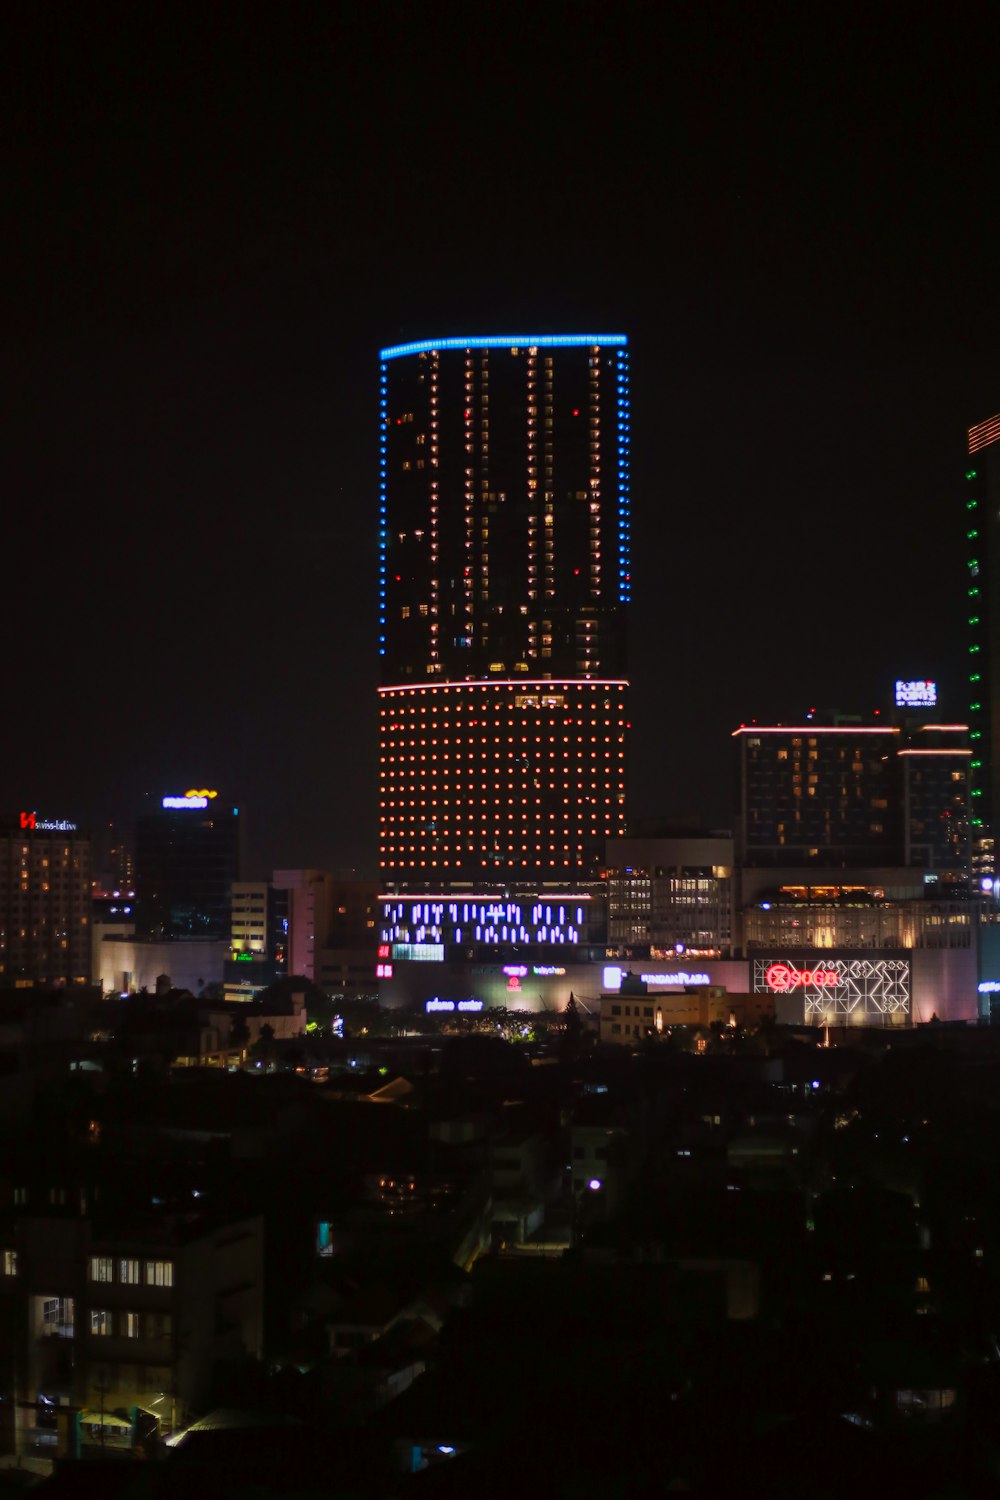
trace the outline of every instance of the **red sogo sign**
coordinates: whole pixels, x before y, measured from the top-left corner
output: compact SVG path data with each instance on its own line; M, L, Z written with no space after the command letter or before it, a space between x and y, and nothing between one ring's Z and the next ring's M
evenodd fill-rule
M804 986L831 987L841 983L842 975L835 969L798 969L786 962L774 962L765 971L765 981L769 989L778 992L787 992L797 987Z

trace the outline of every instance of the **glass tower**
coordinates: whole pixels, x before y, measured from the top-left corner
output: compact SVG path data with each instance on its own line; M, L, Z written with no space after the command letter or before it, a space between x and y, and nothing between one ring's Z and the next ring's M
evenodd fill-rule
M624 612L630 596L628 340L624 334L516 335L431 340L383 349L380 364L380 857L383 880L403 884L577 882L597 875L606 836L624 832L626 704Z

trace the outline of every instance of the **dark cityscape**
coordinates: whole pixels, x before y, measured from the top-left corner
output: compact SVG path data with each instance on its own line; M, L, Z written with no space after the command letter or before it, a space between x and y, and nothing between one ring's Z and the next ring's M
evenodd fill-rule
M994 1496L1000 1487L1000 317L996 274L994 12L742 5L292 3L284 6L13 7L5 14L3 332L10 708L3 744L0 880L0 1496L330 1495L359 1500L510 1494L845 1496L897 1487L920 1500Z

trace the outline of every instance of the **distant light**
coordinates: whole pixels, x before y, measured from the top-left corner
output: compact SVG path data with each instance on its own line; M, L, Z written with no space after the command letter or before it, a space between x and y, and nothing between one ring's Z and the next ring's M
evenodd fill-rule
M985 876L981 878L981 891L988 892L993 889L993 878L989 876Z
M595 1192L601 1189L602 1185L603 1185L601 1179L593 1178L589 1180L587 1185L590 1190Z
M450 1445L438 1445L438 1451L444 1455L450 1455L454 1454L455 1450L454 1446Z

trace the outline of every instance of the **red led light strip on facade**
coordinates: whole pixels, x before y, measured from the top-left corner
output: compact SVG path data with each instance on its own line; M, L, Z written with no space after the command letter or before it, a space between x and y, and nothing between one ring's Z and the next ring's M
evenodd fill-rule
M897 727L853 726L827 726L813 724L805 726L741 726L732 732L732 737L742 734L790 734L814 736L818 735L839 734L852 735L859 734L897 734L901 731Z
M492 680L472 680L435 683L416 683L378 687L379 694L425 692L433 693L457 689L463 690L481 688L513 687L522 688L527 687L549 689L569 687L578 688L605 688L615 686L627 687L630 683L625 679L572 678L568 679L530 679L526 678L506 679Z
M1000 413L968 429L968 451L970 455L996 442L1000 437Z

